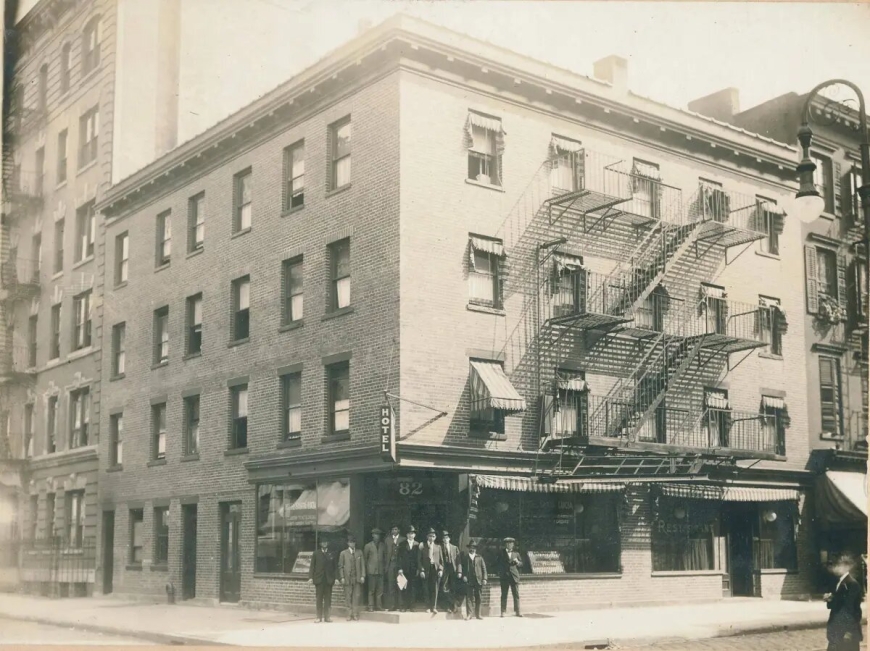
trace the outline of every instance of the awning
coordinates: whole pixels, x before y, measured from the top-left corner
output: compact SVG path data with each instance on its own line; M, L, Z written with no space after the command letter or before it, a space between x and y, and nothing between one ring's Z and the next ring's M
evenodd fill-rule
M589 389L587 382L580 378L569 378L571 379L560 378L558 381L558 385L559 389L579 392L588 391Z
M796 501L800 498L798 489L756 487L724 486L681 484L673 484L663 484L660 489L663 496L690 499L714 500L734 502L761 502Z
M551 140L550 147L554 154L562 153L576 153L582 151L582 143L553 134Z
M816 486L817 506L817 517L830 524L856 523L861 522L866 523L868 515L867 504L868 496L866 484L866 474L861 472L835 471L827 471L824 476L818 478Z
M779 309L782 302L778 299L771 298L760 296L759 299L759 305L762 307L775 308Z
M768 396L764 395L766 396L762 396L762 407L775 410L785 410L785 403L783 398Z
M496 132L497 133L502 132L502 125L501 120L493 117L489 117L475 112L469 112L468 117L468 122L470 126L474 126Z
M472 360L471 364L472 368L471 382L472 402L485 402L489 408L501 410L510 413L525 411L526 407L526 402L515 389L505 374L502 366L495 362Z
M728 398L723 393L717 392L709 392L705 394L705 406L709 408L726 410L731 408Z
M499 257L504 257L505 255L504 247L502 242L498 240L488 239L481 237L472 235L469 239L473 250L498 256Z
M558 252L554 252L553 257L554 263L558 272L561 273L565 272L572 273L583 269L583 259L582 257L566 253Z
M635 160L632 169L632 174L652 180L661 181L660 170L654 165Z
M727 295L724 288L710 285L702 284L701 287L701 293L702 297L718 299L723 299L727 297Z
M576 479L570 479L560 480L555 483L541 483L532 477L477 475L476 480L479 487L493 489L527 492L550 493L603 493L620 492L625 489L625 483L593 482Z

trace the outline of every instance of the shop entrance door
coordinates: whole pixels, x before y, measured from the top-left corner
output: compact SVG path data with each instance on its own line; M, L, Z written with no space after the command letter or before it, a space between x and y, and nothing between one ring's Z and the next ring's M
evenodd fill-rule
M196 563L197 541L197 504L187 504L182 507L182 590L182 599L191 599L196 597Z
M241 503L224 503L220 505L221 511L220 570L220 602L237 603L240 599L241 574L240 565L240 543Z
M754 520L757 516L755 505L750 503L730 503L723 508L723 523L728 559L728 581L731 587L731 596L740 596L745 597L756 596L754 576L753 555L753 538Z
M103 511L103 594L109 594L113 592L114 547L114 511Z

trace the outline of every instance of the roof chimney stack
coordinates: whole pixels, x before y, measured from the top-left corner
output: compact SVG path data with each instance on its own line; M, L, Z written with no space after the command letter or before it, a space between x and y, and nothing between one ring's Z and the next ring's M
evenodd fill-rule
M609 82L616 91L620 94L624 94L628 92L628 63L626 59L617 55L610 55L593 63L593 74L595 78L604 81Z
M732 123L735 115L740 112L739 103L739 89L731 87L723 89L711 94L689 102L688 107L689 110L700 114L723 122Z

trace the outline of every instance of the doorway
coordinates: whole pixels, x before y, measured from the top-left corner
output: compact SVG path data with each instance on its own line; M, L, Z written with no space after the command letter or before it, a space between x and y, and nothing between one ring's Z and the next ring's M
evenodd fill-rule
M238 603L240 599L241 578L240 559L240 537L241 511L242 507L240 502L220 503L220 601L228 603Z
M749 597L757 595L753 556L753 538L754 524L757 518L757 511L754 503L731 503L724 506L723 511L723 531L726 543L728 580L731 590L731 596L740 597Z
M102 590L103 594L111 594L113 590L114 550L114 529L115 511L103 511L102 530L103 534L102 547L103 551L102 570L103 583Z
M388 533L392 526L399 526L402 536L406 532L408 525L414 525L417 531L417 542L425 540L426 532L430 527L436 529L439 539L442 531L449 528L448 517L448 505L444 503L411 503L407 504L384 504L376 506L375 517L375 526ZM452 532L454 539L458 539L458 532Z
M197 504L192 504L182 505L182 600L194 599L196 595L196 569L197 547Z

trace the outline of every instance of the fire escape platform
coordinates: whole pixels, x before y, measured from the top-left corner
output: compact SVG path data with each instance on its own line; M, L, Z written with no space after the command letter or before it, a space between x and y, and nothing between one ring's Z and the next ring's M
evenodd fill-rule
M763 239L766 235L763 233L736 226L727 222L716 221L711 219L704 222L700 228L696 239L698 243L708 243L713 245L717 245L727 248L749 243Z
M550 209L549 222L551 226L555 225L565 216L576 218L590 218L600 220L606 219L611 220L619 219L635 226L641 226L657 220L648 216L635 215L617 207L628 201L628 197L620 197L596 190L584 189L552 197L547 203Z
M690 345L693 344L700 339L702 349L709 350L719 353L724 353L728 354L765 347L769 344L756 339L745 338L738 336L726 334L711 333L686 337Z
M576 460L576 464L569 476L578 477L643 477L686 476L699 475L705 467L704 460L694 454L683 455L675 454L655 456L647 455L625 454L621 452L602 454L593 452L589 454L584 453Z
M552 328L554 333L562 334L567 330L574 328L582 330L604 329L609 330L622 324L630 322L632 318L619 315L602 314L590 312L581 313L555 317L549 319L545 324Z
M589 446L604 447L614 449L676 455L696 455L714 458L720 457L749 460L774 460L781 458L773 452L719 447L709 447L691 446L640 440L630 441L626 439L610 438L588 438Z

